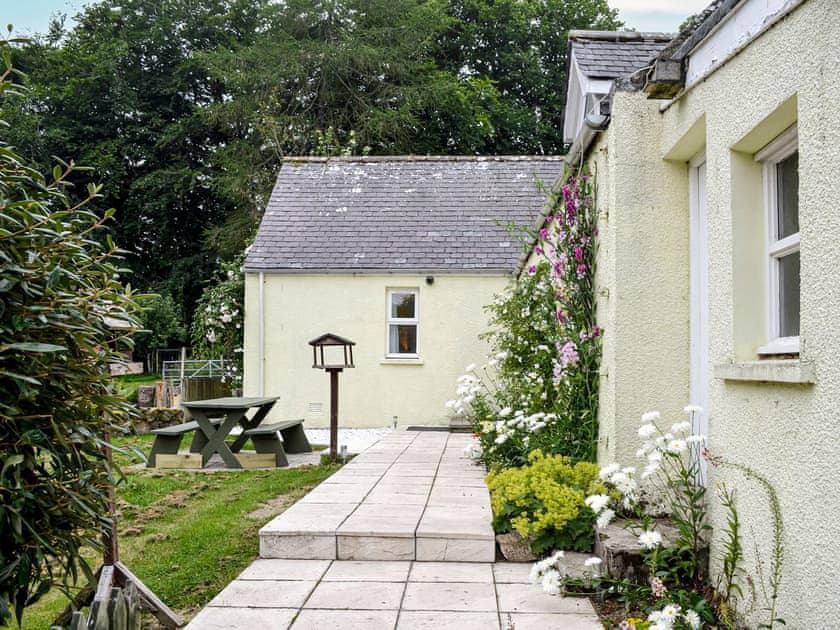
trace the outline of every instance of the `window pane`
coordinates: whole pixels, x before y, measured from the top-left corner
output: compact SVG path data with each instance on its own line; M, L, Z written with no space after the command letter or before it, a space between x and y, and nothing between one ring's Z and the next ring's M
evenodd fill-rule
M417 354L417 325L397 325L393 324L389 326L389 354Z
M779 279L779 305L780 311L779 315L780 327L779 333L781 337L791 337L799 335L800 321L800 253L796 252L778 259Z
M396 292L391 294L391 318L415 318L415 293L402 293Z
M795 152L776 165L777 181L778 233L776 238L781 239L799 232L798 203L798 190L799 186L798 171L798 152Z

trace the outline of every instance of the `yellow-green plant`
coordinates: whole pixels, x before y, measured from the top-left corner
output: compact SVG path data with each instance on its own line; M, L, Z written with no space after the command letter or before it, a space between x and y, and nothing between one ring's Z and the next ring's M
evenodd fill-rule
M515 531L531 541L531 548L537 555L551 549L591 551L594 543L594 513L584 502L586 495L594 493L603 493L605 489L599 478L599 467L595 463L581 462L573 465L568 457L558 455L546 456L538 449L528 455L528 464L522 467L491 471L486 478L490 490L494 529L500 533Z

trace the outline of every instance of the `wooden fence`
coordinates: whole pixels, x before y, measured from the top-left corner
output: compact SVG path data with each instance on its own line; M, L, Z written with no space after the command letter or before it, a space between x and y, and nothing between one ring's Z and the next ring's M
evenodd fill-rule
M104 566L95 595L87 615L80 611L73 612L69 626L70 630L141 630L141 597L134 583L129 581L124 589L119 587L112 586L113 566ZM53 626L50 630L64 630L59 626Z

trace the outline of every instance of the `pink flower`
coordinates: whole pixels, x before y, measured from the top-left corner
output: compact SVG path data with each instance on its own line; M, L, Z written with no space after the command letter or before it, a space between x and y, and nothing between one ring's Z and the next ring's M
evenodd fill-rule
M659 577L654 577L651 581L651 588L652 592L655 597L660 598L664 596L668 589L667 588Z
M585 275L586 268L586 264L581 264L577 266L576 270L576 274L578 279L583 279Z
M575 365L580 358L573 341L567 341L560 349L560 356L561 362L564 368L569 365Z
M535 249L535 253L539 255L542 255L544 252L543 248L539 246L536 246Z
M581 247L577 245L574 249L574 253L576 261L582 261L583 257L583 251Z
M540 239L544 241L548 239L548 233L547 229L543 228L541 228L539 232Z
M528 266L527 270L530 275L534 275L536 272L536 266L532 264Z
M547 215L546 218L546 223L550 224L554 219L554 215Z

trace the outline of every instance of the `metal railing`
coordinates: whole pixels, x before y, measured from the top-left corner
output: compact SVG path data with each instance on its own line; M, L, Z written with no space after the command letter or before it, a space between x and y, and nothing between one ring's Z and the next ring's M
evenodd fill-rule
M229 362L222 359L188 359L190 360L168 361L164 361L162 365L162 376L163 380L171 381L180 383L183 379L195 378L219 377L224 375Z

